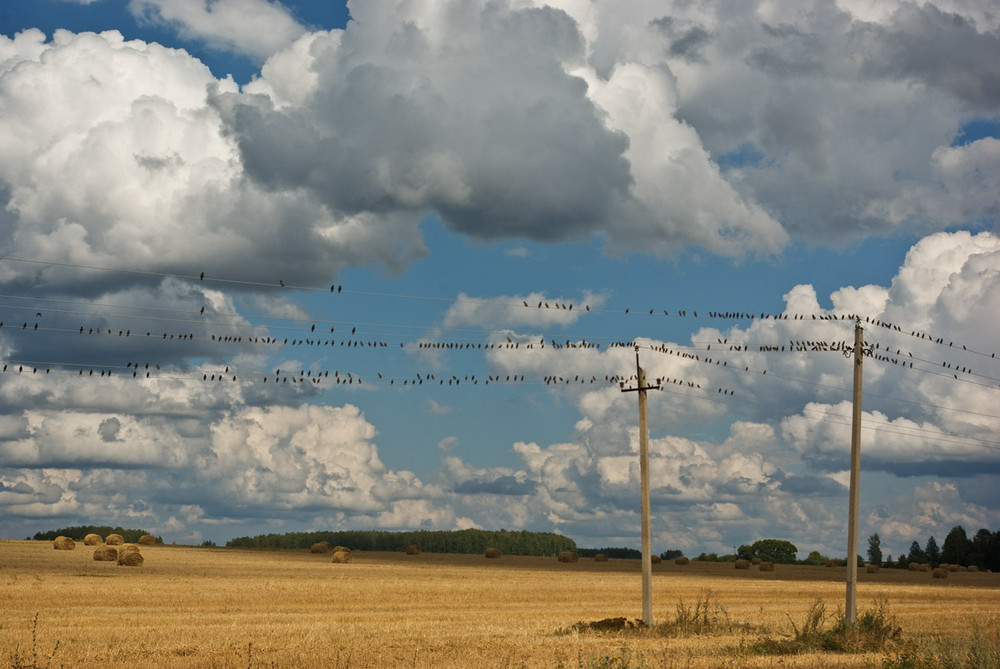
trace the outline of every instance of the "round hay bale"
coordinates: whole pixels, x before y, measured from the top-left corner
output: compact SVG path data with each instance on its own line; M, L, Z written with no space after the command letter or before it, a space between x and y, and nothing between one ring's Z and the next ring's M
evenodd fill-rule
M135 544L123 544L118 550L119 554L130 553L140 553L139 547Z
M342 552L351 553L352 551L350 548L342 546L336 546L332 548L332 552Z
M651 563L654 564L659 564L662 562L662 558L658 555L651 555Z
M750 561L743 559L737 559L734 563L735 569L742 570L749 570L751 565Z
M405 552L406 555L420 555L422 551L419 545L415 544L411 544L406 547Z
M954 565L940 565L940 568L946 568L950 572L955 572L964 571L964 568L961 566L956 564Z
M825 564L826 567L830 568L835 566L835 561L831 559L828 559Z
M866 573L871 574L878 574L880 570L879 565L870 564L866 564Z
M119 534L112 533L108 535L105 539L105 543L112 546L121 545L124 543L124 538Z
M979 570L978 566L976 565L969 565L966 569L967 572L978 572Z
M560 562L570 563L574 563L578 561L578 556L575 552L567 551L560 551L557 556L557 560Z
M352 555L350 551L340 551L334 550L332 557L331 562L337 564L344 564L352 562Z
M64 536L58 536L53 542L53 546L55 550L75 550L75 543L72 538Z
M931 568L930 564L921 564L919 570L921 572L930 572Z
M143 535L139 538L137 543L142 546L154 546L156 543L156 539L151 535L145 534L147 535Z
M93 556L93 561L109 561L113 562L119 558L117 549L111 546L102 545L95 548Z
M84 545L89 546L98 546L102 544L103 540L101 536L97 534L91 533L85 536L84 541Z
M761 564L762 560L762 559L758 557L754 557L753 559L752 557L751 563L753 566L757 566Z
M501 558L501 553L500 549L493 547L488 547L485 552L485 558Z
M917 562L910 562L908 566L908 570L911 571L918 572L922 570L922 564Z
M136 550L123 550L119 552L118 559L118 565L123 566L141 566L145 560L136 547Z
M313 554L325 554L331 552L333 549L332 545L326 541L322 541L315 543L311 546L310 551Z
M775 566L773 562L769 561L764 561L762 560L759 565L759 570L763 572L772 572L775 570Z
M680 556L674 559L675 565L679 565L684 566L690 564L690 559L684 556Z
M608 556L603 553L599 553L595 555L594 560L598 562L607 562L608 560Z
M932 577L936 579L944 579L948 578L949 573L948 569L936 568L932 572Z

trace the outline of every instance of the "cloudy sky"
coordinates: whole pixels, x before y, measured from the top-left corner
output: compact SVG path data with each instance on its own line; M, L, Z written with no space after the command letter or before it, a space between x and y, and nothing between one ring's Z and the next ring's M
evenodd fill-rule
M649 392L654 551L725 552L760 538L780 538L834 557L846 555L852 364L844 354L859 316L873 354L864 363L861 536L879 532L885 552L894 554L958 526L1000 529L1000 19L993 0L759 0L755 1L443 0L329 3L258 0L38 0L0 5L0 492L0 536L18 538L75 523L139 526L180 544L298 530L510 528L560 532L583 546L639 546L638 417L634 386L637 360L662 389Z

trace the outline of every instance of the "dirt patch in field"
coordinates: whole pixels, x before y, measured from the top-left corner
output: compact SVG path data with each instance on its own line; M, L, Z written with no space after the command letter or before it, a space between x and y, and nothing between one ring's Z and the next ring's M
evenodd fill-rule
M643 621L638 619L630 619L623 617L613 617L589 622L581 621L572 625L567 631L571 632L586 633L617 633L626 631L643 630L647 628Z

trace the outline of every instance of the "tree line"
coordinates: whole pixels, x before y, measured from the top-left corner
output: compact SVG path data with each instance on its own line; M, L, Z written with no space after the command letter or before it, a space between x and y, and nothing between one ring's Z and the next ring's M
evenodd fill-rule
M125 529L121 527L85 525L81 526L72 526L44 532L37 532L32 538L36 540L51 541L60 536L65 536L81 543L88 534L96 534L104 538L111 534L121 535L126 543L137 543L139 538L150 533L142 529ZM157 544L163 544L162 537L155 537Z
M495 548L509 555L553 556L562 551L578 551L573 540L559 534L521 531L467 529L452 531L440 531L428 530L396 532L371 530L367 531L330 531L290 532L282 534L263 534L252 537L238 537L227 542L225 546L235 548L306 549L322 541L360 551L381 551L388 552L405 551L408 546L417 545L423 552L471 554L482 553L488 548Z
M980 529L970 538L963 526L957 525L950 530L943 543L939 546L934 536L930 536L922 548L918 541L913 541L907 554L900 554L894 561L892 555L886 555L884 561L881 549L881 540L877 533L869 536L867 556L870 563L885 567L908 568L910 563L929 564L932 568L942 564L957 565L965 567L974 566L981 570L1000 571L1000 531L992 532L984 528Z

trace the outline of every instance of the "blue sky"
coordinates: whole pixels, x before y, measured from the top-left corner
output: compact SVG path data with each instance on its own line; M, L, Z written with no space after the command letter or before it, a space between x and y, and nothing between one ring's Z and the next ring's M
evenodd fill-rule
M868 343L890 354L865 362L861 534L879 533L888 554L961 526L998 527L1000 348L1000 200L1000 26L989 2L800 2L719 4L410 2L356 3L125 0L41 1L0 7L0 283L0 356L0 537L76 524L138 525L179 544L290 530L500 527L562 532L583 546L638 545L637 409L617 381L634 373L636 343L649 376L665 382L650 398L654 549L719 552L762 538L779 538L835 557L845 553L851 366L838 347L853 340L851 315L862 316Z

